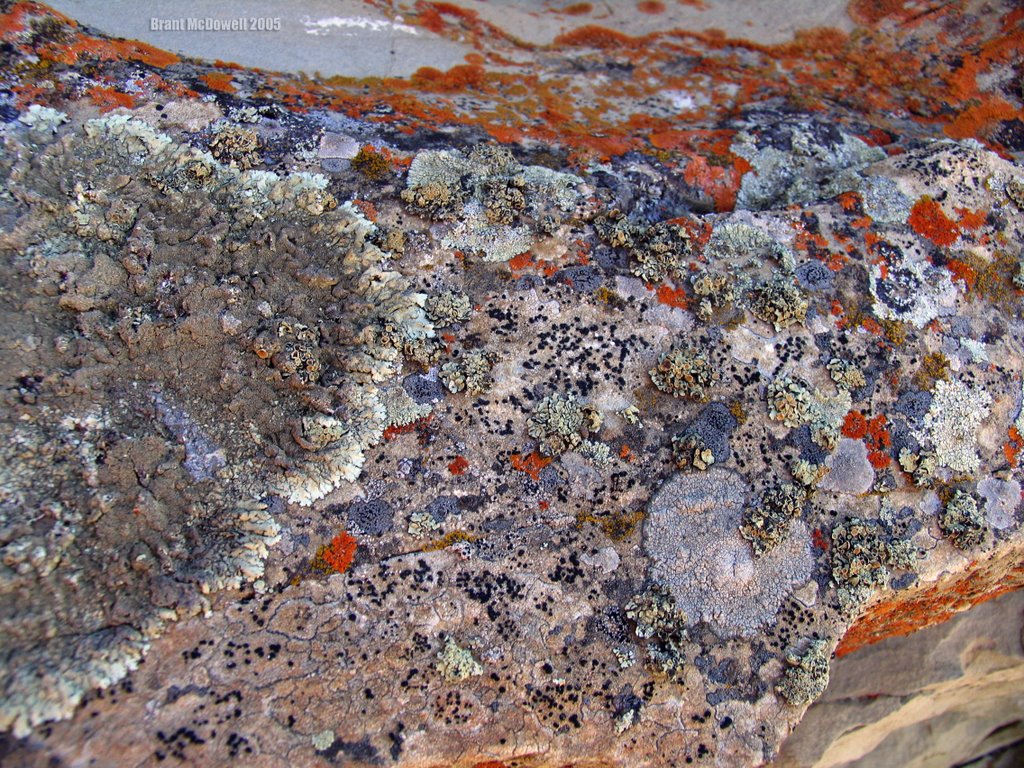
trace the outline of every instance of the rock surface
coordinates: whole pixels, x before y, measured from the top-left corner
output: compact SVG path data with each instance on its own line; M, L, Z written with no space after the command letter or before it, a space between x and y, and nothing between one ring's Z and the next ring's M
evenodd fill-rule
M511 766L759 765L771 761L812 700L831 689L854 732L797 738L782 759L836 765L882 753L929 764L1013 741L1019 653L1007 644L935 653L935 677L905 683L910 700L873 697L871 646L927 628L1024 585L1019 453L1024 445L1024 187L1021 94L1024 12L1010 3L853 3L842 26L753 43L730 32L598 27L592 5L546 7L564 25L553 39L525 42L466 5L375 3L376 14L473 51L443 72L424 62L406 79L307 78L185 59L145 43L110 38L31 1L1 6L0 133L0 399L0 715L5 765L152 764ZM949 737L914 757L915 726L934 716ZM850 688L828 687L832 654L858 669ZM969 718L954 701L969 690L976 710ZM639 3L644 15L664 13L663 3Z
M1021 720L1024 704L1024 594L1017 592L986 602L939 625L908 636L888 639L833 663L829 687L785 741L776 764L780 767L865 765L886 766L943 766L965 764L992 752L1019 759L1024 752L1024 728Z

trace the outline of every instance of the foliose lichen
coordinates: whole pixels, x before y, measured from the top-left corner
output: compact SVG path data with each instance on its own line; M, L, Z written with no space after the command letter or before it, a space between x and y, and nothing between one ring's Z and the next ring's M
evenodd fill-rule
M528 421L528 434L539 441L538 449L545 455L554 456L580 448L585 432L596 431L600 426L601 421L599 413L593 407L581 404L573 394L566 395L554 394L546 397L538 404Z
M425 302L424 308L427 316L436 328L442 328L465 322L471 315L471 303L469 297L465 293L449 291L445 291L435 295L428 296Z
M939 518L939 525L943 533L954 545L963 550L968 550L978 546L984 541L987 527L984 515L973 495L957 489L945 506Z
M787 667L775 690L792 706L803 706L816 700L827 688L829 681L829 649L827 641L823 639L812 639L803 652L789 651L786 656Z
M505 261L530 249L537 240L558 229L574 212L580 198L575 188L581 182L578 177L537 166L521 166L506 147L493 144L481 144L467 155L457 150L426 150L417 154L409 168L406 190L402 191L402 198L413 210L430 219L454 222L441 240L444 247L481 255L484 261Z
M681 671L685 662L684 646L686 641L686 626L688 622L686 614L678 608L671 592L661 585L655 584L629 600L625 608L625 615L636 624L635 632L638 637L647 640L647 653L651 665L665 674L671 676Z
M833 582L837 587L841 607L848 611L853 611L878 589L887 585L892 569L903 570L912 570L916 563L918 553L910 541L896 537L883 522L852 518L832 529L830 550Z
M680 398L698 401L708 400L709 390L718 380L718 374L706 352L692 348L674 348L661 355L656 366L649 371L652 381L659 390Z
M459 359L446 362L438 373L438 377L448 390L453 393L465 391L472 395L479 395L485 393L494 383L491 373L494 363L494 354L482 350L472 350L463 354Z
M958 380L937 380L934 387L932 400L924 419L923 429L914 431L914 436L924 444L930 446L937 465L961 474L972 474L977 472L980 465L980 459L977 452L977 430L990 411L991 395L980 387L972 387Z
M795 323L804 323L809 307L809 301L792 276L777 273L769 279L754 287L748 295L751 311L759 318L773 325L776 331L781 331Z
M808 494L803 488L790 483L781 483L766 489L761 495L757 503L751 505L745 510L740 528L741 535L751 543L756 554L760 556L771 550L783 540L787 532L790 521L800 516Z

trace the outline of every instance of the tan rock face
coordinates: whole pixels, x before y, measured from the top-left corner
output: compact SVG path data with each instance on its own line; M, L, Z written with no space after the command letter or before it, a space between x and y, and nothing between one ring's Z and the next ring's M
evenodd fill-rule
M962 764L991 752L1008 762L989 764L1010 765L1021 755L1021 716L1024 706L1024 593L1014 592L982 604L943 623L908 636L889 638L834 662L831 672L831 683L821 699L812 706L783 745L776 765L821 767L850 765L921 766Z

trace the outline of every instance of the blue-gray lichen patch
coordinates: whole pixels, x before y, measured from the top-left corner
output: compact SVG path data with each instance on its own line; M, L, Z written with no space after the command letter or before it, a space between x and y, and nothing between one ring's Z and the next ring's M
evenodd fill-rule
M810 577L812 562L807 527L799 519L790 523L788 535L770 551L755 559L750 544L739 533L743 508L751 493L748 485L737 472L713 467L701 473L676 473L661 486L651 499L644 528L645 547L651 560L650 577L669 589L679 608L693 621L704 621L722 636L749 636L773 620L784 600Z

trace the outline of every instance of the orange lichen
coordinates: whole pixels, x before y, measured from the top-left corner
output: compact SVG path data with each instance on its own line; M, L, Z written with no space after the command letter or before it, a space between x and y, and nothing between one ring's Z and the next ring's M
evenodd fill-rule
M957 280L962 281L968 290L973 288L977 279L977 272L968 264L963 261L953 259L946 263L946 267L951 274L953 281Z
M1003 555L1003 559L972 563L966 570L950 579L923 587L915 592L876 604L867 610L848 630L836 650L836 656L840 657L890 637L907 635L920 629L943 622L959 612L1024 586L1024 556L1018 549Z
M470 465L468 460L461 456L458 456L448 464L448 469L451 474L456 476L464 474Z
M633 47L642 44L640 40L618 31L595 25L587 25L557 36L554 40L554 46L577 47L589 47L601 49Z
M232 75L222 72L208 72L199 78L209 87L214 90L225 93L234 93L236 90L232 83Z
M812 544L818 549L824 551L828 551L831 545L830 537L823 528L815 528L812 532Z
M652 15L662 14L666 9L665 4L657 0L643 0L637 4L637 10L642 13Z
M663 283L657 290L657 298L660 303L672 307L682 309L687 309L688 303L685 289L681 287L673 287Z
M358 544L356 539L346 532L342 531L334 537L330 543L320 547L310 564L311 570L323 573L345 573L352 563Z
M539 481L539 472L553 461L552 457L542 455L535 450L526 456L517 453L510 456L510 464L514 470L522 472L526 474L535 481Z
M486 71L482 66L470 64L459 64L444 72L432 67L422 67L412 74L411 81L412 85L424 91L431 91L448 92L483 88L486 82Z
M1024 440L1015 426L1011 426L1008 430L1008 440L1003 447L1004 456L1011 467L1016 468L1019 464L1019 459L1022 447L1024 449Z
M434 414L429 414L406 425L393 425L386 428L383 433L384 440L391 440L400 435L414 433L421 433L428 428Z
M993 124L1005 120L1024 117L1024 113L1002 98L996 96L984 95L973 105L960 112L954 120L943 127L945 134L951 138L960 139L983 136Z
M581 2L562 8L556 12L572 16L586 15L593 11L593 6L589 3L585 2Z
M960 230L958 224L947 217L939 204L928 196L923 196L913 206L908 222L912 229L920 235L927 238L937 245L944 246L952 245L960 235Z
M867 434L868 424L866 419L862 413L858 411L850 411L845 418L841 430L841 434L847 438L856 439L862 439Z
M957 208L956 209L958 216L958 224L962 229L971 230L977 229L985 225L987 220L987 211L980 209L975 211L965 208Z
M99 106L101 112L107 112L113 109L121 107L130 109L134 107L135 103L133 97L114 88L107 88L95 86L87 91L87 94L97 106Z

